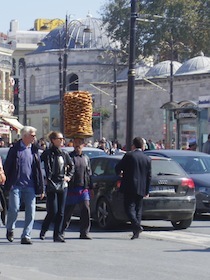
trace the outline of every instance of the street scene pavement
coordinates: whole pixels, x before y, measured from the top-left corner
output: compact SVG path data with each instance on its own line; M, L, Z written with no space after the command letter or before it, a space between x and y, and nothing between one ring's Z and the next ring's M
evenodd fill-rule
M48 232L44 241L39 239L39 235L42 221L46 213L45 211L37 211L35 224L32 234L33 245L21 245L20 240L23 224L24 212L19 212L19 219L15 233L15 240L11 244L5 237L6 229L2 224L0 228L0 280L53 280L58 279L86 280L125 279L134 280L138 279L149 280L165 279L176 280L192 280L196 279L209 280L210 244L210 234L204 234L204 227L209 228L210 224L210 220L192 223L192 229L181 231L174 230L169 222L153 221L143 221L144 231L137 240L130 240L131 234L130 224L119 226L118 228L108 231L102 231L93 222L90 234L93 240L79 240L79 220L74 218L70 227L66 233L66 243L54 243L52 237L53 234L52 229ZM196 228L201 224L203 228L201 232Z

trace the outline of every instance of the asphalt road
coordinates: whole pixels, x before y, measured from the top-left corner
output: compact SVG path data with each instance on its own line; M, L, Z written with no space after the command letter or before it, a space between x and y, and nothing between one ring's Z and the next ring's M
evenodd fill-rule
M45 211L39 211L36 215L36 220L32 236L33 240L33 245L20 245L20 237L23 224L24 212L19 212L19 219L15 233L15 239L13 243L9 243L4 236L6 231L4 226L0 226L0 280L58 280L62 279L79 280L120 280L160 280L195 280L199 279L206 280L210 279L209 273L210 253L210 220L209 216L192 222L192 227L186 230L178 231L174 230L169 222L159 221L143 221L144 231L138 240L130 240L131 234L130 225L124 225L111 231L102 231L92 224L91 233L93 240L79 240L79 219L74 219L71 226L66 233L66 243L54 243L52 240L52 228L47 234L47 238L43 241L39 239L39 234L42 220L45 215Z

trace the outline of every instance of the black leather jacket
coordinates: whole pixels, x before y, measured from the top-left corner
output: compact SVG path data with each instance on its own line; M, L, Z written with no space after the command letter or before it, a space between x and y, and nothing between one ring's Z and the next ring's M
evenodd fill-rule
M54 146L50 147L52 148L47 149L42 153L41 158L41 159L44 163L45 170L47 182L47 185L50 179L54 182L60 182L64 180L64 176L68 176L68 177L72 178L74 173L74 163L72 159L70 157L67 151L59 149ZM56 158L60 156L62 156L64 160L64 169L62 173L59 165L59 161Z

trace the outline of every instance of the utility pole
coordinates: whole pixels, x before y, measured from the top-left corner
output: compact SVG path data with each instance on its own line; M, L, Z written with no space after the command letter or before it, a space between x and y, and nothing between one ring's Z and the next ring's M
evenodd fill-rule
M23 123L25 127L27 124L27 96L26 81L26 64L24 59L23 64L23 76L24 84L23 82L24 92L24 106L23 119Z
M67 54L68 48L68 19L66 14L65 27L65 41L63 57L63 83L62 96L60 96L60 129L61 133L64 133L64 117L62 113L63 109L63 102L64 94L66 93L67 89L67 85L66 81L67 77L67 68L68 52ZM61 63L60 61L59 70L61 70L60 67ZM59 74L59 78L60 76L62 74Z
M131 3L130 27L130 39L129 60L128 81L127 102L127 115L126 136L126 149L128 152L131 148L133 136L134 116L134 105L135 85L135 53L136 33L136 28L137 8L137 0L132 0Z
M117 64L117 54L115 49L114 51L114 78L113 76L114 80L114 97L113 104L114 102L113 106L114 104L113 113L113 139L114 141L117 140L117 68L116 70Z

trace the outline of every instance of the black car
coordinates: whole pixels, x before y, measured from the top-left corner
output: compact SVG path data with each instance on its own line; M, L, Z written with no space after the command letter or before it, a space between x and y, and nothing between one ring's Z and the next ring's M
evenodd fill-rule
M103 155L107 155L106 154L102 149L91 147L83 147L83 149L82 150L84 154L85 154L90 158ZM75 149L72 147L63 147L63 149L64 149L70 153Z
M180 164L183 168L193 180L195 184L196 204L196 214L206 213L210 213L210 155L200 152L193 151L187 150L149 150L144 152L148 155L159 156L171 158Z
M184 229L190 226L193 219L195 208L195 197L194 182L178 164L171 159L154 157L152 157L152 179L150 189L150 194L148 198L144 198L143 219L158 220L166 220L170 221L175 229ZM103 156L91 158L91 163L93 174L91 178L92 186L94 193L94 197L91 201L91 212L92 218L96 220L101 228L106 229L119 222L126 222L128 219L125 213L123 203L123 194L120 192L121 178L115 174L115 165L121 160L122 155L117 156Z

